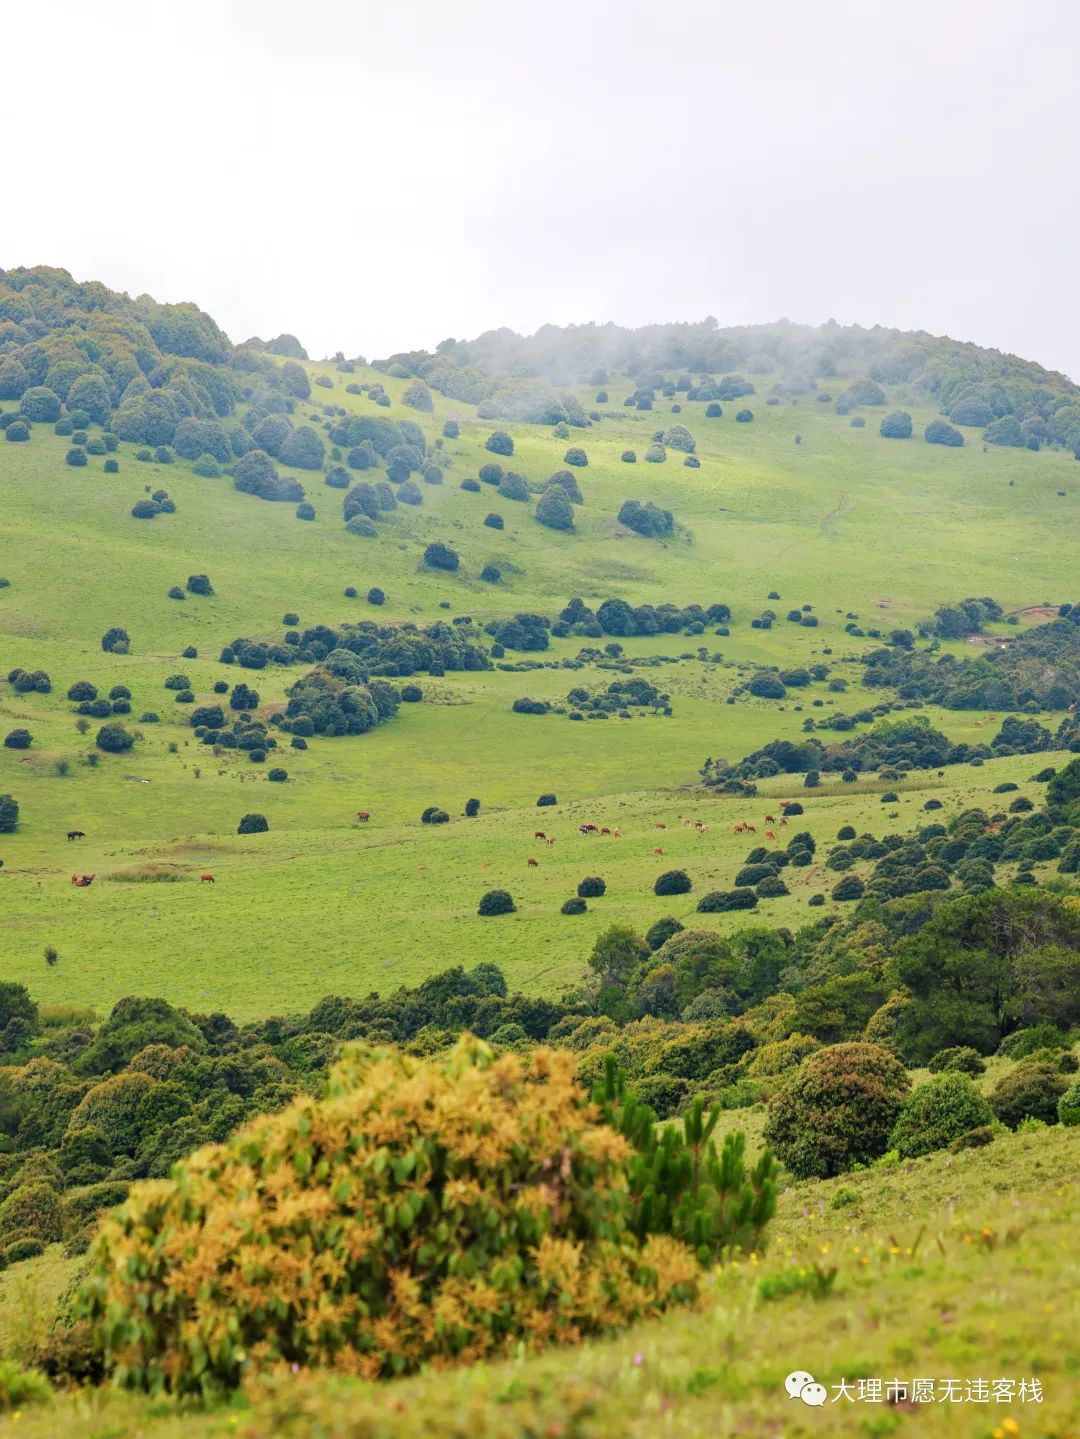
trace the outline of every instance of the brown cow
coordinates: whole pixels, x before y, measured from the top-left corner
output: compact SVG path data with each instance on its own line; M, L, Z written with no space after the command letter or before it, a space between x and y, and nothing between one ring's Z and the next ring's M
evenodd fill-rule
M775 818L776 817L770 814L766 814L764 818L764 823L772 824L776 822Z
M533 838L539 840L545 840L546 836L545 832L541 831L535 831Z
M555 837L547 837L545 843L549 846L553 845L556 841Z
M777 836L773 830L770 829L765 831L765 838L772 840L776 840Z
M666 830L666 824L662 822L656 822L654 827L659 830Z
M527 867L538 867L538 860L533 857L529 857L527 861Z
M356 818L358 822L368 822L370 819L370 813L366 811L357 811Z
M213 884L216 882L213 874L207 873L202 873L200 876L200 882Z
M663 855L664 851L662 847L655 847L653 850L654 855Z
M601 828L600 833L603 836L610 836L611 832L610 828L605 826Z
M84 874L80 876L72 875L72 884L78 887L89 887L96 876L95 874Z

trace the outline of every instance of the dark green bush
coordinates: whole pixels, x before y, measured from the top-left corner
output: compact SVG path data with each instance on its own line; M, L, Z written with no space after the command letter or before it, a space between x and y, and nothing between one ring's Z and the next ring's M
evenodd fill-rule
M772 1100L764 1137L796 1178L829 1178L849 1170L857 1163L868 1164L883 1154L910 1088L905 1067L890 1051L878 1045L857 1042L835 1044L810 1055Z
M689 876L683 870L673 870L661 874L654 883L654 893L659 896L666 896L684 894L690 892L692 885Z
M479 916L484 917L498 916L516 911L516 907L511 896L507 890L495 889L484 894L480 900L477 912Z
M1036 1118L1050 1125L1057 1122L1059 1100L1069 1087L1067 1080L1052 1063L1029 1061L1020 1062L997 1082L989 1096L990 1105L996 1117L1010 1128L1015 1128L1025 1118Z

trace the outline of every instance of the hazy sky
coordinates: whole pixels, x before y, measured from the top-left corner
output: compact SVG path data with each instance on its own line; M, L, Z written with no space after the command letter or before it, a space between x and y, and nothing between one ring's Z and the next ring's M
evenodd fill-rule
M1 102L6 163L0 226L0 265L51 263L130 292L197 301L236 339L293 330L315 356L341 349L370 357L504 325L527 332L546 322L717 318L723 324L787 317L928 329L1018 352L1080 379L1080 328L1075 297L1080 214L1078 0L741 1L529 0L325 0L310 6L273 0L42 0L4 9Z

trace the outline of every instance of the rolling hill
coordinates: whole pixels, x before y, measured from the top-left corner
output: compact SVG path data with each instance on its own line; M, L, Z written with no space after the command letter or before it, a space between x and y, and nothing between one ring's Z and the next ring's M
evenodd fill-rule
M162 305L43 267L0 272L0 1402L27 1432L116 1436L575 1435L761 1433L1071 1434L1077 1360L1070 1176L1076 1165L1080 831L1080 594L1077 579L1080 390L1038 364L942 337L852 326L588 325L442 341L433 351L313 360L293 334L234 343L196 304ZM352 1041L436 1065L465 1030L510 1066L549 1043L587 1091L613 1056L658 1119L658 1145L694 1128L696 1094L716 1104L717 1137L745 1132L754 1164L768 1141L785 1165L765 1247L698 1243L699 1307L552 1354L522 1339L513 1359L369 1384L345 1342L338 1377L300 1372L305 1356L204 1409L94 1388L105 1363L71 1310L99 1218L148 1178L163 1196L193 1152L227 1140L253 1165L262 1125L343 1092L334 1063L364 1065ZM923 1374L1039 1379L1044 1398L1005 1406L793 1405L784 1376L805 1366L824 1384ZM255 1209L301 1216L280 1249L334 1267L318 1216L351 1202L350 1176L325 1189L340 1124L277 1169ZM386 1224L407 1234L425 1202L413 1154L372 1168L395 1188ZM776 1119L817 1066L824 1091L791 1126ZM554 1214L570 1148L534 1176ZM48 1396L7 1362L41 1365L71 1392ZM183 1362L209 1364L192 1330ZM124 1362L114 1378L155 1389Z

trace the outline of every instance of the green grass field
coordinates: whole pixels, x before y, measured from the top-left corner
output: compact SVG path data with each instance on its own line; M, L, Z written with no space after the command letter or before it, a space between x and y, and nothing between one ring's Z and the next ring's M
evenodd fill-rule
M361 995L458 963L497 960L513 983L536 991L574 979L595 933L613 918L643 925L670 911L687 921L701 892L728 885L749 845L729 833L735 819L759 820L787 791L770 781L754 803L688 792L706 755L734 760L771 738L796 736L813 702L858 709L857 676L841 662L871 643L843 633L849 612L865 627L907 625L965 594L991 594L1010 610L1067 598L1074 573L1069 546L1044 540L1077 524L1077 464L1064 453L984 449L973 431L964 450L880 438L874 410L861 430L811 400L766 407L762 382L750 426L687 403L679 417L697 436L701 469L639 462L667 411L615 413L564 442L542 427L516 426L513 466L535 481L559 467L568 442L586 446L577 534L559 535L536 524L528 505L457 488L488 456L482 443L494 425L439 397L431 417L395 406L384 414L419 419L433 440L450 414L463 419L444 486L423 485L423 508L399 507L370 541L345 532L338 492L299 472L319 513L313 524L177 464L143 465L121 444L119 475L65 466L66 441L37 426L30 445L0 445L0 569L13 583L0 594L4 665L48 670L53 694L24 696L0 686L0 726L33 731L30 751L0 750L0 787L21 802L20 832L0 839L0 943L5 977L26 982L37 1000L73 999L103 1010L124 993L153 992L200 1009L223 1008L239 1017L302 1008L329 991ZM163 679L183 671L201 702L219 678L256 684L264 706L280 703L297 670L236 671L216 659L234 635L277 638L288 610L305 625L368 618L428 621L464 612L483 619L525 608L554 616L569 597L731 604L731 635L625 640L627 656L685 656L645 675L671 693L674 715L586 725L510 712L520 695L559 700L573 684L606 685L612 674L594 667L420 677L425 699L367 737L313 741L305 754L283 749L289 784L275 785L236 751L217 758L197 744ZM133 720L149 709L162 715L131 753L86 764L97 724L80 737L64 692L78 678L133 690ZM881 785L825 786L798 825L827 840L843 822L878 831L917 823L925 775L882 818ZM853 681L847 696L816 686L783 703L725 697L747 665L807 663L824 658ZM948 773L939 790L950 806L981 798L1002 778L1025 780L1038 766L1023 758ZM615 525L616 509L627 498L654 498L673 510L682 528L672 542L644 541ZM805 897L827 884L821 871L802 871L792 898L761 905L762 922L798 923ZM989 739L1002 718L927 710L934 723L958 740ZM777 611L812 603L820 626L750 629L775 589ZM577 919L557 912L583 875L604 876L609 893ZM128 516L146 486L168 488L178 512L146 523ZM652 896L655 875L672 866L690 870L695 891L677 904ZM311 366L335 382L313 396L364 414L374 409L329 366ZM437 537L461 551L462 571L448 575L421 567L422 545ZM459 816L470 795L482 799L481 817L430 830L418 821L430 803ZM510 888L519 913L481 921L475 904L490 887ZM165 592L197 571L211 575L215 596L172 601ZM104 655L98 639L114 623L131 631L131 655ZM237 838L235 825L248 810L268 815L270 834ZM623 829L622 839L580 839L576 825L587 819ZM342 595L348 585L387 591L381 611ZM572 658L584 642L557 639L542 660ZM488 560L504 570L498 586L477 579ZM694 657L702 642L727 663L707 666ZM396 402L404 384L368 371L354 379L381 378ZM99 876L91 889L72 889L74 870ZM682 815L709 823L704 837L678 825ZM481 525L491 509L505 515L503 533ZM558 809L536 810L538 793L557 792ZM909 404L920 434L932 411ZM552 848L531 839L536 827L557 836ZM619 462L627 445L639 451L637 466ZM49 969L42 952L51 943L62 957ZM131 878L141 870L182 882Z

